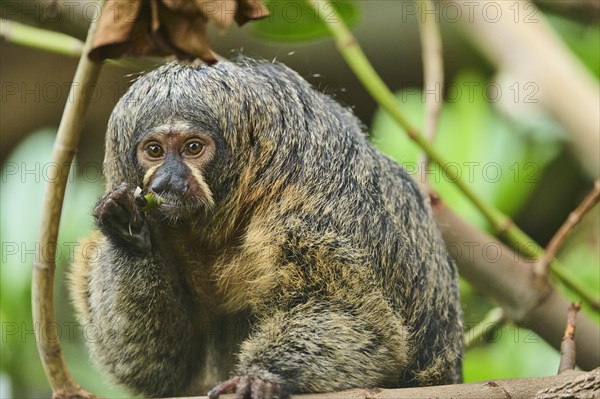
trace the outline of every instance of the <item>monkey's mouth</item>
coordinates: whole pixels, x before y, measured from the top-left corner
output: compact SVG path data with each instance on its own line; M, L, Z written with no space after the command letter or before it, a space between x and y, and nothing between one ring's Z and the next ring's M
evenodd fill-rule
M182 199L173 195L169 195L164 193L158 194L153 192L159 205L154 208L154 213L162 216L169 221L176 221L180 219L186 219L191 218L210 207L210 204L201 198L197 197Z

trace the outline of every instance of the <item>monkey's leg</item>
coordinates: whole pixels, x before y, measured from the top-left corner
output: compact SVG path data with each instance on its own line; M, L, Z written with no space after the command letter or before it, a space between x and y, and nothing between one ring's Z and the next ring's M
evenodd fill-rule
M194 318L196 307L180 272L170 259L166 248L149 247L143 251L132 248L132 243L114 236L110 232L116 230L114 226L109 230L104 223L104 234L97 233L94 239L81 248L83 253L71 267L71 291L80 317L92 355L100 367L110 375L112 380L146 396L170 396L187 393L193 378L198 371L202 353L199 339L194 333L196 326ZM118 191L102 200L96 210L96 216L102 220L119 219L123 226L127 226L131 217L126 207L113 205L123 203L121 196L129 196L129 190ZM138 219L132 229L140 229L141 223ZM136 240L144 245L145 240Z
M274 396L286 397L288 393L305 392L326 392L358 387L391 386L400 381L407 359L407 336L406 329L386 305L381 297L381 303L374 304L375 295L368 294L363 298L369 303L357 303L363 300L358 295L355 303L329 298L312 299L289 310L279 310L264 318L253 335L242 344L236 376L211 391L208 396L215 398L225 392L236 391L236 398L268 399Z

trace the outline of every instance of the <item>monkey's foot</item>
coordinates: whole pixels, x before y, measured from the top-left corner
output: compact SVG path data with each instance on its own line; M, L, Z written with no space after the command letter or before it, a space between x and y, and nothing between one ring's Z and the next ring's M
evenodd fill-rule
M284 399L288 397L288 395L283 394L279 383L251 376L236 376L218 385L208 392L209 399L217 399L221 394L230 393L235 393L235 399L276 399L274 398Z

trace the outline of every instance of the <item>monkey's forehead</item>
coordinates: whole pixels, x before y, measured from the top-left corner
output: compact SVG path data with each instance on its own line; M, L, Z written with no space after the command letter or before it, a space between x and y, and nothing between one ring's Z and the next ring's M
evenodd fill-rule
M162 124L154 126L151 133L156 133L168 135L178 132L183 131L195 130L196 126L188 121L182 120L172 119L166 121Z

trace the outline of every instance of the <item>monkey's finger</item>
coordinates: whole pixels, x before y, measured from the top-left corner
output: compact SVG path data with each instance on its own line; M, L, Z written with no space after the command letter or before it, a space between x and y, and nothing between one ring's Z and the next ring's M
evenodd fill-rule
M126 239L131 242L134 246L144 253L149 253L151 250L151 242L149 229L145 225L136 233L132 234L128 237Z
M132 191L130 187L126 185L121 185L110 197L124 209L128 216L128 224L129 222L133 231L139 231L144 220L139 206L138 201L134 195L134 191Z
M274 396L273 395L274 392L273 385L271 382L268 381L264 383L264 389L263 387L264 395L264 399L273 399Z
M118 196L115 196L114 200L126 210L129 214L133 216L137 212L137 208L135 199L131 191L127 191Z
M248 377L247 376L243 376L239 378L239 382L237 383L235 395L234 399L242 399L246 398L246 397L249 392L250 386L249 382L250 382Z
M240 378L236 376L216 386L209 391L207 395L209 399L217 399L220 395L225 393L232 392L236 387Z
M130 217L126 209L121 206L117 203L111 198L109 198L101 205L101 209L99 211L100 221L103 225L107 225L109 227L123 226L127 226L130 220Z
M251 383L250 392L251 390L251 398L254 399L265 399L265 394L264 390L266 386L265 382L261 379L259 378L255 378Z

